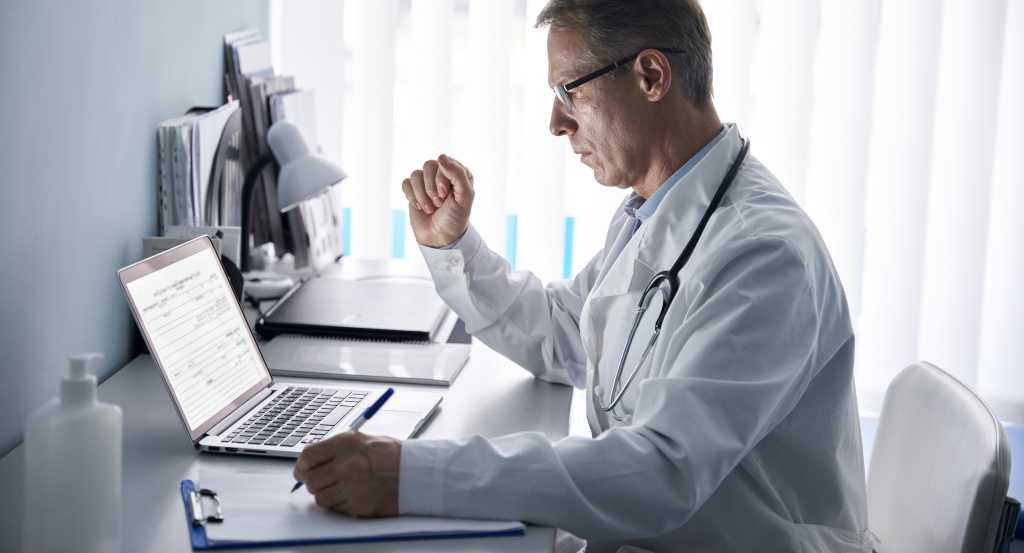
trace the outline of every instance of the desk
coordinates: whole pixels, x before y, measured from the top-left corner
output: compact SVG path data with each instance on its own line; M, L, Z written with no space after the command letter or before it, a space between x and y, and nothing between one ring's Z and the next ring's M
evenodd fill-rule
M201 463L214 463L241 466L247 463L282 463L290 466L293 461L198 453L194 450L175 411L161 377L149 355L140 355L101 385L98 394L102 401L120 405L124 415L123 474L123 552L191 552L185 527L183 507L178 492L178 481L196 474ZM453 438L477 434L490 437L526 430L539 431L554 439L567 435L571 389L535 380L533 376L478 342L474 344L470 361L447 392L441 411L424 431L423 438ZM526 537L477 540L451 540L357 544L343 547L336 545L305 547L286 551L336 551L371 552L396 551L549 551L553 548L554 529L529 526ZM5 544L21 544L23 447L19 447L0 460L0 534ZM280 378L281 381L345 386L346 382L315 379ZM397 392L425 387L408 384L392 384ZM383 389L386 384L356 383L360 388Z

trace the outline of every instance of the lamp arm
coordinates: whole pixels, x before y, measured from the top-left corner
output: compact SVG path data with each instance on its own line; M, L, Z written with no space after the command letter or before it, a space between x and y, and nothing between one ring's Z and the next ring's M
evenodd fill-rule
M250 215L251 204L253 191L255 187L255 182L257 177L267 165L274 161L274 156L269 153L260 156L246 174L242 188L242 197L240 233L241 234L240 255L240 269L242 273L249 272L249 227L248 223Z

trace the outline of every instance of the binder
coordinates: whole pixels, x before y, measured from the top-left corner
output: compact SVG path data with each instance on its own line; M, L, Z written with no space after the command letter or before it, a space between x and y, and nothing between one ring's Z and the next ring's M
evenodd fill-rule
M238 513L222 507L222 498L218 491L198 486L191 480L184 480L179 484L191 546L195 551L295 546L321 544L337 544L382 541L402 541L434 539L475 538L521 536L525 534L524 523L513 521L509 522L425 517L404 517L373 519L355 519L331 513L316 506L308 495L306 500L311 506L309 513L298 511L288 501L296 497L288 493L287 485L279 490L281 508L276 510L273 505ZM298 518L310 514L311 522L299 525L294 524ZM234 519L237 530L225 530L231 526ZM247 528L257 528L253 534L249 534Z
M298 284L289 291L256 322L255 330L268 340L280 334L297 334L332 337L400 341L430 341L435 338L449 311L447 306L437 294L430 282L380 276L357 280L337 279L325 277L312 278Z

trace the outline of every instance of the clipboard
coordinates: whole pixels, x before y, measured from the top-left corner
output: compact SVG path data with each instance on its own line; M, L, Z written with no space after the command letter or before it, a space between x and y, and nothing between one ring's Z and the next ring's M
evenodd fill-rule
M352 519L336 515L337 531L330 533L289 532L286 525L279 530L277 537L269 538L262 536L255 539L216 539L209 536L207 530L215 525L231 524L231 513L222 510L220 497L215 490L199 487L191 480L181 480L180 489L191 546L194 551L239 549L324 544L338 544L383 541L402 541L438 539L525 536L525 526L520 522L505 522L423 517L401 517L390 519ZM364 531L350 532L355 526L364 526ZM287 490L282 490L282 497L288 496ZM277 528L276 524L268 524L263 526Z

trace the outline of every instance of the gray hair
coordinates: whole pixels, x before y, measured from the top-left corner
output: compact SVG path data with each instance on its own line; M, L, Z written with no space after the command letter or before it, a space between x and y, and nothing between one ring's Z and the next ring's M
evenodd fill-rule
M587 50L586 55L595 67L613 62L644 48L661 48L682 50L680 54L665 54L674 59L680 59L681 63L673 64L673 73L682 86L684 93L696 107L704 107L710 102L712 94L712 61L710 33L705 16L697 0L550 0L537 17L536 27L550 26L579 32Z

